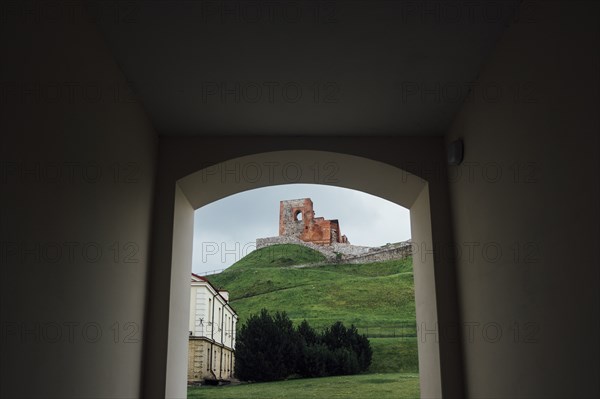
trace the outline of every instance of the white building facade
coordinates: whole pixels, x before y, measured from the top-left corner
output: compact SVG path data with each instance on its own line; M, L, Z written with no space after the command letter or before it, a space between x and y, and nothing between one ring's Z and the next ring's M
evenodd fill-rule
M235 360L235 339L238 316L229 303L229 293L224 290L218 290L204 277L192 274L191 279L188 360L188 383L197 383L203 381L212 381L229 380L233 377Z

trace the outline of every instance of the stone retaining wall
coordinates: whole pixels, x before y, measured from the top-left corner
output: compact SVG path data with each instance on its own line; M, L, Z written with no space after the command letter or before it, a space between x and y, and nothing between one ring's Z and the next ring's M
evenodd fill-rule
M332 243L331 247L334 252L338 252L344 255L349 257L362 255L367 253L374 248L370 247L360 246L344 243Z
M403 258L412 254L412 247L409 242L411 241L393 244L389 244L381 247L367 247L348 244L335 243L330 246L319 245L304 241L292 236L278 236L274 237L260 238L256 240L256 249L281 244L295 244L304 246L310 248L319 252L325 256L328 263L349 263L353 264L377 262Z
M356 264L363 263L368 263L385 261L389 260L400 259L412 255L412 249L411 245L405 245L407 246L385 249L385 248L362 255L356 256L349 258L347 258L340 260L344 263Z

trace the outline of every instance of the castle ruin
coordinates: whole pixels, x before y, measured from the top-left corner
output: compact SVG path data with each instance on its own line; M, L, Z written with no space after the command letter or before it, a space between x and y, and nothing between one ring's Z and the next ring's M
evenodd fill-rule
M339 223L337 219L327 220L322 217L315 217L315 213L313 209L313 201L309 198L285 200L280 201L279 230L279 236L292 236L298 238L303 241L313 243L319 245L330 245L337 243L349 244L347 237L341 234Z
M346 236L341 234L339 221L335 219L327 220L322 217L315 217L312 200L307 198L280 201L279 230L279 235L274 237L256 238L256 249L282 244L293 244L305 246L321 253L326 258L325 263L369 263L397 259L409 256L412 252L412 243L408 241L376 247L359 246L350 244Z

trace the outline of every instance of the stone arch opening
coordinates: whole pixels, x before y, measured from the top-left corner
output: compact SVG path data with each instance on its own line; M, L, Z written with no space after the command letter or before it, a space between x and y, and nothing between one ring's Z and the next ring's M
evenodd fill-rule
M294 220L297 221L302 221L303 219L303 214L301 210L296 210L294 213Z

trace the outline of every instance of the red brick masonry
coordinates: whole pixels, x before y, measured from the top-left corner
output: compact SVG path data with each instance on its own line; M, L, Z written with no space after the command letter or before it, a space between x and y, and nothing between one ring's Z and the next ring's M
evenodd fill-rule
M327 220L322 217L315 217L315 213L313 209L313 201L309 198L286 200L280 201L279 236L295 236L303 241L321 245L330 245L333 243L349 243L347 237L341 234L339 223L337 219Z

